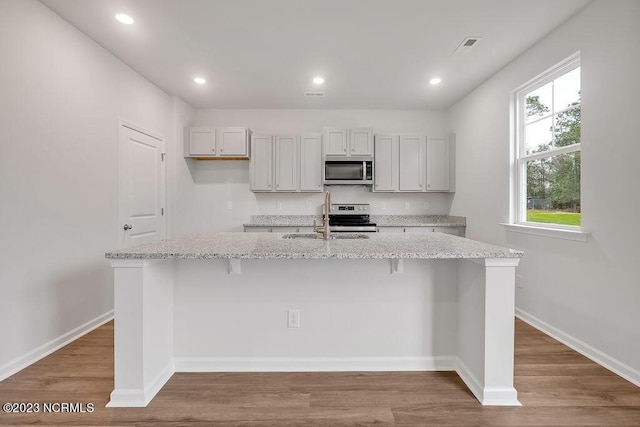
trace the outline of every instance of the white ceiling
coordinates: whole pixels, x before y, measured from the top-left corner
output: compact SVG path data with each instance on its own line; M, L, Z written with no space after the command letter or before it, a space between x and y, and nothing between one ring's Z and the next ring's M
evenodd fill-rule
M40 0L46 5L167 93L178 96L195 108L293 108L368 109L442 109L450 106L586 5L590 0L187 0ZM483 38L467 55L454 55L453 50L468 36L479 36ZM131 15L136 22L128 27L116 21L113 16L120 11ZM323 98L305 98L304 91L325 91ZM327 81L320 88L311 82L315 75L323 75ZM428 82L434 75L442 78L442 85L432 87ZM207 84L201 87L193 82L195 75L207 78Z

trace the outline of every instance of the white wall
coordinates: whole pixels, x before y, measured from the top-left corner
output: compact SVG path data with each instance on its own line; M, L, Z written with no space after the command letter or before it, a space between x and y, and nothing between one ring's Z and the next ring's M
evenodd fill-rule
M166 137L168 146L172 147L171 123L173 116L169 97L39 2L28 0L3 0L0 4L0 142L0 308L0 379L72 336L75 329L107 318L113 307L112 271L104 256L105 251L116 248L118 243L118 191L117 124L120 117Z
M640 232L637 224L640 207L639 174L637 164L639 158L640 106L637 99L640 94L640 3L636 1L609 2L597 0L534 46L450 109L449 120L457 141L457 190L452 207L452 214L467 216L467 237L509 246L526 251L517 273L522 276L523 289L517 289L517 308L527 318L640 384L640 262ZM509 111L510 95L514 89L578 50L581 51L582 83L582 216L584 229L592 233L587 243L506 232L498 223L509 221Z
M250 216L258 214L319 214L323 198L321 193L300 194L282 193L273 194L251 193L249 189L249 166L247 161L197 161L189 159L184 160L190 170L194 186L189 221L193 231L219 230L242 230L242 224L250 221ZM447 135L445 113L441 111L332 110L226 110L203 109L194 111L191 126L247 126L257 133L286 134L321 133L324 126L359 127L372 127L375 133L418 133L433 135ZM373 214L445 214L449 212L452 194L396 194L370 193L370 187L339 187L331 186L332 202L371 202ZM233 210L227 210L227 201L232 201ZM386 210L381 210L382 202L386 203ZM424 209L424 201L429 203L428 209ZM410 204L408 211L405 207L407 200Z

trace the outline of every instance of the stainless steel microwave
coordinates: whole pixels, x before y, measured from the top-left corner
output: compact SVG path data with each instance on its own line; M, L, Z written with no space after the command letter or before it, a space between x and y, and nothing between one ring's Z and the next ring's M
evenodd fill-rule
M343 184L348 185L373 185L373 159L370 157L347 157L343 158L337 157L325 157L324 164L324 184L329 185Z

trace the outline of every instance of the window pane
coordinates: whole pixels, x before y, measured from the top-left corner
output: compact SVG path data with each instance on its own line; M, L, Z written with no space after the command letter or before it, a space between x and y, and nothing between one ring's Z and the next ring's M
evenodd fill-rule
M552 118L549 117L525 126L525 153L528 154L549 150L552 139Z
M558 114L555 119L553 131L554 135L554 146L559 147L580 143L581 129L581 109L579 105L578 107L564 111Z
M527 221L531 222L578 226L581 224L580 203L580 152L563 154L527 162L526 167L527 197Z
M560 111L570 106L577 105L580 101L580 69L579 67L574 70L558 78L554 82L554 111Z
M552 97L552 82L549 83L529 93L524 96L526 104L525 107L526 124L545 115L551 113Z

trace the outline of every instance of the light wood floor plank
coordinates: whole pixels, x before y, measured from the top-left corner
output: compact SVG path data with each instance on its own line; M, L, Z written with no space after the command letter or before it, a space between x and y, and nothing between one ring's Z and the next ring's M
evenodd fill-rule
M94 413L0 414L0 425L42 424L46 425L129 426L277 426L546 426L640 426L640 388L617 376L521 321L516 320L515 382L523 408L482 407L454 372L369 372L247 373L176 373L147 408L105 408L113 385L113 321L0 383L0 402L50 402L93 403Z

